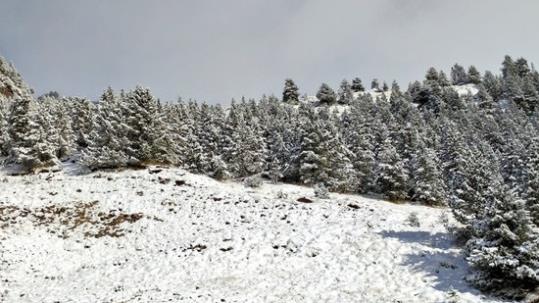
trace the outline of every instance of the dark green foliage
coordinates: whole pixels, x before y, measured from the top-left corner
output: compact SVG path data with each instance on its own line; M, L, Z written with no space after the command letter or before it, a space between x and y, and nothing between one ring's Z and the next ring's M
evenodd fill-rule
M298 102L299 100L299 90L298 88L292 79L286 79L284 88L283 93L283 102L292 103Z
M354 78L351 85L351 89L355 92L361 92L365 90L365 89L362 83L361 79L356 77L357 78Z
M323 83L320 88L316 95L316 96L320 102L320 103L327 104L333 104L337 101L337 97L334 91L328 84L324 83Z

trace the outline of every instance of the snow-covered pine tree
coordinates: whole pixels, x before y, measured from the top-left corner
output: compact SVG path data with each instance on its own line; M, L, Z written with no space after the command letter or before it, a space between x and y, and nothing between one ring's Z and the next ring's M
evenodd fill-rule
M246 118L244 113L240 113L236 119L235 126L232 134L231 135L231 146L228 147L228 158L229 168L235 177L244 177L260 173L262 172L265 166L266 152L265 147L266 145L260 131L260 127L256 121L252 119L254 117L250 116Z
M504 183L516 193L520 194L524 192L527 178L526 157L528 153L525 146L518 138L511 136L507 136L506 141L502 147L500 147L500 163L502 175L504 179Z
M447 195L441 172L438 167L438 159L434 151L428 147L422 146L419 153L416 154L413 160L413 190L412 199L430 205L444 205L447 201Z
M14 66L2 57L0 55L0 102L4 102L11 99L24 98L30 98L33 93L32 89L25 83L21 76L17 71Z
M374 150L374 135L372 131L372 119L368 111L369 103L368 99L360 98L360 101L354 104L351 108L349 120L351 124L342 130L347 149L351 151L350 160L354 169L356 182L354 189L360 193L366 193L374 189L374 172L376 160Z
M5 103L6 102L0 101L0 158L2 158L8 155L8 149L7 145L9 141L8 130L7 111L7 107Z
M216 111L212 107L205 103L201 103L195 115L195 122L193 131L196 135L196 139L202 149L199 154L200 156L197 166L199 171L212 174L212 163L213 159L221 154L219 150L219 141L225 138L228 139L232 134L227 132L222 139L221 129L225 127L226 122L224 117L220 116L225 114L220 110ZM235 126L231 126L230 130L233 132ZM246 109L244 104L242 107L242 112Z
M425 84L427 85L431 85L432 82L439 84L439 74L437 70L433 67L432 67L428 69L425 76Z
M502 75L505 80L509 77L518 75L518 70L515 63L511 57L512 56L506 55L503 62L502 63Z
M479 107L488 111L492 110L495 106L494 100L487 90L483 84L479 84L478 87L478 92L473 98L477 103Z
M503 84L503 91L502 95L505 99L514 101L518 104L522 104L524 100L524 93L522 89L522 80L516 76L510 74L504 79Z
M173 149L172 154L174 154L176 159L176 164L182 166L186 165L188 154L187 144L188 138L193 135L190 131L192 122L186 111L184 102L180 102L176 104L165 104L162 110L164 119L164 123L167 129L167 133L170 139L173 143Z
M498 101L501 97L503 92L503 89L502 84L499 77L495 76L492 72L488 71L486 71L484 75L482 83L489 94L493 99L494 101Z
M323 108L317 113L311 110L309 114L311 118L304 117L302 147L300 157L300 179L302 183L313 185L318 184L322 184L331 190L342 190L349 185L341 182L351 174L351 167L348 166L349 160L349 153L346 149L336 129L331 116L326 108Z
M358 77L357 77L352 80L351 88L353 92L363 92L365 89L360 78Z
M283 93L283 102L290 103L297 103L299 100L299 90L297 86L292 79L286 79L285 82Z
M471 65L468 70L467 74L467 78L469 82L469 83L476 84L476 85L481 83L482 79L481 74L474 65Z
M275 183L279 181L284 177L283 173L284 167L284 163L289 157L289 152L286 147L284 142L283 135L282 136L283 130L276 125L283 126L278 119L275 127L272 127L266 131L268 131L267 141L268 149L268 153L266 161L266 169L268 177Z
M223 180L227 179L231 177L231 173L229 171L228 166L221 156L217 155L215 155L211 160L210 166L209 168L210 172L210 176L218 180Z
M526 164L526 175L527 177L525 186L526 190L525 196L530 214L535 225L539 226L539 137L534 137L526 148L529 150L528 157Z
M400 156L393 145L389 136L386 136L381 145L377 147L376 160L376 166L375 171L376 179L375 183L377 193L383 194L385 196L389 199L395 201L400 201L408 198L407 188L408 178L408 173Z
M130 142L128 137L129 127L127 124L127 118L128 112L127 105L122 98L118 97L113 93L112 89L108 88L102 96L97 108L97 113L93 115L93 126L91 131L88 135L84 134L84 138L89 145L82 152L82 163L86 165L91 169L115 168L128 166L130 159L128 152Z
M40 114L37 121L41 121L48 140L50 143L58 159L64 160L73 154L75 147L75 137L72 126L71 119L69 115L69 109L64 102L57 98L47 96L42 98L38 105Z
M493 289L505 295L523 296L519 291L530 291L539 286L539 229L533 222L524 200L520 199L507 187L503 186L497 188L493 187L484 194L486 200L471 223L472 238L467 242L466 247L469 254L468 260L475 269L480 271L470 277L471 282L484 289Z
M168 136L162 115L159 109L157 100L153 97L149 89L137 86L134 90L128 93L125 100L129 114L127 121L129 128L128 139L129 137L129 147L127 151L128 156L133 160L132 165L143 165L149 163L175 163L173 152L174 149L173 144Z
M529 114L533 113L536 109L538 105L539 101L539 94L535 85L532 78L528 76L522 78L522 100L516 100L522 109Z
M36 122L37 115L34 101L29 98L19 98L12 101L9 113L8 126L8 131L10 139L8 146L9 154L7 162L13 170L20 172L26 173L34 171L38 169L50 167L57 167L59 163L51 146L47 139L46 134L41 124Z
M353 98L352 88L346 79L344 79L341 83L338 91L338 95L337 99L338 103L343 104L349 104L352 102Z
M417 104L419 109L423 110L427 110L437 114L442 110L445 105L444 99L442 96L444 91L439 85L437 81L426 81L425 85L421 86L417 92L415 92L415 96L413 97L412 102Z
M320 102L320 103L329 105L333 104L337 101L337 97L334 91L328 84L324 83L323 83L317 93L316 96Z
M455 64L451 69L451 77L453 85L461 85L469 83L469 79L466 71L461 65L457 64Z
M526 77L530 74L531 70L527 61L525 58L518 58L515 62L515 67L517 75L521 78L525 78Z
M397 81L395 79L392 83L391 88L391 93L390 102L391 100L391 99L398 98L402 96L402 93L399 85Z
M451 85L451 83L448 78L445 72L444 71L440 71L438 77L438 82L441 87L446 87Z
M65 99L64 103L71 108L71 115L72 127L75 137L76 149L80 151L84 149L90 145L89 136L93 129L94 125L95 107L93 103L86 99L82 98L75 97L71 97Z
M492 150L484 141L476 139L478 146L467 145L465 147L463 142L455 142L453 147L450 147L451 152L444 155L447 159L445 170L446 182L450 195L449 199L453 214L457 220L464 224L469 224L484 206L485 202L485 193L494 187L500 187L503 183L503 179L500 172L498 160Z
M381 91L380 87L379 80L375 78L371 82L371 89L376 92L380 92Z

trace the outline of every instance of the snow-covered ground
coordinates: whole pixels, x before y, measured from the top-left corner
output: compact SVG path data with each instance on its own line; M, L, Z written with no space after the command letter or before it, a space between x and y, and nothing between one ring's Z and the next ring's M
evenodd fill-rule
M464 96L468 95L475 96L479 91L476 84L466 84L462 85L453 85L452 87L459 95L460 96Z
M498 302L479 293L462 281L468 270L460 250L454 246L442 223L445 210L413 205L399 205L360 196L335 194L326 200L314 199L312 189L298 186L265 184L257 189L246 188L240 183L223 183L178 169L166 169L159 172L146 170L98 173L79 176L62 173L0 178L0 302L389 302ZM417 214L419 226L409 223L411 213ZM314 203L301 203L296 200L302 197L313 199Z

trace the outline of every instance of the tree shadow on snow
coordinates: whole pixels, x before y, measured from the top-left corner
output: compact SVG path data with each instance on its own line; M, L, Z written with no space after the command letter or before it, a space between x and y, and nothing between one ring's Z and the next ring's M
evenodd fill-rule
M430 278L434 279L433 287L439 291L448 292L454 290L463 293L467 292L479 296L481 292L473 288L465 281L465 277L469 272L469 267L462 252L454 244L451 234L447 233L438 233L432 234L428 232L420 231L385 231L380 234L386 238L393 238L398 240L403 243L416 244L417 250L409 254L404 255L402 264L413 271L425 273Z
M448 249L454 247L453 238L451 234L447 233L437 233L433 234L429 232L423 231L384 231L380 233L383 237L388 238L393 238L398 239L401 243L418 244L425 246L436 249Z

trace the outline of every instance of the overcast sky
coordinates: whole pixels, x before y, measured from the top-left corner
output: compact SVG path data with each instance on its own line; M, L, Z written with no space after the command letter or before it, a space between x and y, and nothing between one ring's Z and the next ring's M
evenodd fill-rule
M474 64L481 70L498 70L504 55L523 56L534 62L539 62L539 0L504 1L494 0L332 0L192 0L0 0L0 54L12 62L38 94L54 89L65 95L75 95L96 98L107 87L130 89L139 84L149 87L161 100L175 100L179 97L226 103L233 97L257 97L273 93L280 96L284 79L290 77L294 79L303 93L314 94L320 83L326 82L336 88L343 78L361 77L366 85L374 77L391 82L394 78L405 87L409 81L422 78L427 68L431 66L448 70L453 63Z

